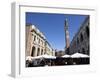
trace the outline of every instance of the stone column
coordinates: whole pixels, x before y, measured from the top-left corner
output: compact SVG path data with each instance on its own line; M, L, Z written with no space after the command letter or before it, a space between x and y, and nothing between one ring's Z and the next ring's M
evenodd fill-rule
M41 55L41 46L40 49L39 55Z

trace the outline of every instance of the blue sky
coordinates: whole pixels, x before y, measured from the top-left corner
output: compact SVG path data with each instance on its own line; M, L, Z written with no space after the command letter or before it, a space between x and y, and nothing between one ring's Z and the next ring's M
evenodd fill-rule
M76 15L72 14L74 15L70 14L59 14L43 13L35 13L27 12L26 15L26 24L29 23L27 24L32 24L37 26L38 29L42 32L43 32L46 37L47 41L50 43L53 48L59 50L63 50L65 46L65 37L64 26L64 22L67 17L69 27L70 41L70 43L72 39L75 34L78 30L80 26L83 22L87 16L88 15Z

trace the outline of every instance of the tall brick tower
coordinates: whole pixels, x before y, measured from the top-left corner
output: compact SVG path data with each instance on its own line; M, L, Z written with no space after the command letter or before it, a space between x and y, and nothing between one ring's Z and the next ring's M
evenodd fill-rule
M69 50L70 42L69 37L68 24L68 20L66 18L65 23L65 27L64 25L65 33L65 44L66 42L65 49L65 53L68 54L69 54Z

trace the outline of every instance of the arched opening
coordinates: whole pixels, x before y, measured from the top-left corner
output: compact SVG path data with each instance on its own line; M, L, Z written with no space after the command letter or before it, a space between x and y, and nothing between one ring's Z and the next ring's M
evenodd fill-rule
M34 46L32 47L31 56L34 56L35 52L35 47Z
M82 48L82 53L85 54L85 50L86 49Z
M43 48L41 51L41 55L43 55Z
M79 43L79 39L77 37L77 46Z
M39 56L40 50L40 48L38 48L37 52L37 56Z
M87 37L89 37L89 27L87 25L86 30Z
M80 39L81 43L83 40L83 36L81 32Z

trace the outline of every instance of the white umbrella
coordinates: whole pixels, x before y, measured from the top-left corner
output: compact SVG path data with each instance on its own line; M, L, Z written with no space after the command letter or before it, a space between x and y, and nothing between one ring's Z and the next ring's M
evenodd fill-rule
M90 56L80 53L76 53L70 56L73 58L79 58L81 57L84 58L82 57L86 58Z
M40 56L36 56L31 59L38 59L43 58L41 55Z
M34 59L39 59L43 58L52 59L56 59L56 57L55 56L44 54L46 55L34 56L36 57L28 56L27 55L26 60L30 60L30 61Z
M29 56L25 57L27 58L25 59L30 61L34 59L38 59L43 58L41 55L39 56L34 56L36 57Z
M55 56L44 54L46 55L40 55L44 58L53 59L57 58Z
M67 58L71 56L69 55L65 54L67 55L62 56L63 58Z
M27 56L26 59L27 60L31 61L33 58L32 56Z

